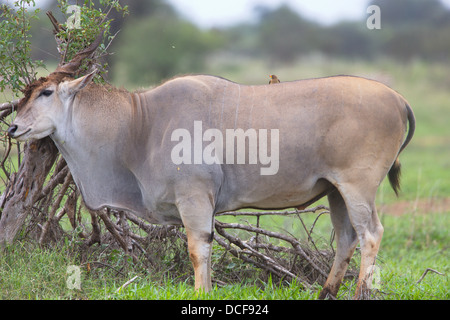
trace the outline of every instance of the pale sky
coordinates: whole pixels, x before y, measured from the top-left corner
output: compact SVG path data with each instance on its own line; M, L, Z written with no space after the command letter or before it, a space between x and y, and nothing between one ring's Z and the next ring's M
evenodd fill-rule
M253 8L258 5L264 5L274 9L282 4L287 4L293 9L300 13L303 17L314 20L326 25L332 24L341 20L357 20L369 16L366 12L370 0L165 0L170 3L185 17L196 22L200 27L209 28L215 26L226 26L231 25L237 22L250 21L255 18ZM444 4L450 8L450 0L441 0Z
M270 8L276 8L283 4L287 4L293 9L306 18L320 23L326 25L330 25L342 20L358 20L368 16L367 9L370 0L164 0L174 6L179 13L186 18L194 22L199 26L205 28L227 26L240 22L249 22L256 18L254 7L259 5L266 6ZM450 0L439 0L445 5L450 9ZM49 0L34 0L37 5L44 4ZM11 3L15 0L2 0ZM135 0L138 1L147 1L145 0Z

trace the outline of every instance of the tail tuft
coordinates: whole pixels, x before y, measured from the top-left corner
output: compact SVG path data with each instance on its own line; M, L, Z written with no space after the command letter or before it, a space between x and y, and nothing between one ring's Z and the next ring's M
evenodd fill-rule
M398 158L397 158L388 173L388 177L390 184L394 191L398 198L400 187L401 165L401 164Z

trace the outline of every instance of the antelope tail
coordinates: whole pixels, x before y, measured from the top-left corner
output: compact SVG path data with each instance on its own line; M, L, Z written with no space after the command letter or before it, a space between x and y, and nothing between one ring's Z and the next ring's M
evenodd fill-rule
M394 163L390 169L388 173L388 177L390 184L394 191L397 196L398 196L400 188L401 164L398 157L403 150L409 143L414 135L415 127L415 118L412 110L408 104L406 104L408 123L409 121L409 128L407 136L401 147L399 151L396 159Z

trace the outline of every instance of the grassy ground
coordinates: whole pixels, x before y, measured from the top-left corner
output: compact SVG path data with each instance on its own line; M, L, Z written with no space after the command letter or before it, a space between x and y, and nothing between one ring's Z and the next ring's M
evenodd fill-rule
M376 78L386 82L406 97L415 112L417 123L416 136L400 157L403 166L402 183L402 193L397 200L388 184L384 182L378 192L377 203L385 231L377 264L380 271L380 291L375 297L383 299L449 299L449 254L448 250L450 225L448 199L450 191L450 114L448 110L450 101L450 66L425 63L419 61L403 64L387 61L372 63L334 61L315 58L297 62L295 67L269 66L257 61L245 61L222 63L218 60L211 61L212 66L208 73L220 75L241 83L268 83L268 74L277 74L282 81L339 74L359 75ZM223 287L217 286L210 295L194 293L192 271L189 267L184 277L175 279L159 274L151 274L129 265L120 253L109 256L107 266L90 268L85 264L81 264L77 246L69 240L57 250L42 249L32 243L18 243L0 252L0 299L7 299L313 299L317 298L318 290L305 290L298 284L277 284L250 279ZM71 265L80 266L81 290L69 289L66 282L68 278L67 269ZM322 217L314 230L329 238L331 224L328 217ZM339 298L352 298L355 285L353 281L346 281L340 290ZM432 268L446 275L429 273L421 282L417 283L426 268ZM119 287L135 276L139 277L126 288L117 292ZM436 202L443 203L439 210L429 204ZM306 223L312 224L314 217L305 217ZM282 227L288 229L289 222L284 222ZM356 251L355 261L359 261L359 255Z
M107 264L95 267L92 261L90 267L80 263L76 245L68 242L57 249L43 249L31 243L18 243L2 252L0 259L0 299L159 299L182 300L190 299L249 300L290 300L317 299L320 286L307 291L299 283L275 284L270 281L265 282L248 278L240 282L217 287L209 294L194 292L192 271L189 267L184 278L169 278L170 273L162 274L151 274L124 262L126 258L119 252L109 257ZM448 277L449 268L448 241L449 221L446 214L410 214L399 216L384 215L382 219L386 230L377 264L380 277L379 292L374 296L379 299L435 299L446 300L450 298L448 289L450 285ZM70 265L80 266L80 290L70 288L67 282L71 275L66 272ZM354 295L355 284L353 280L347 280L339 292L339 299L349 299ZM421 282L417 283L426 268L431 268L445 274L444 276L429 272ZM328 219L324 217L318 232L327 231ZM124 289L118 290L124 283L137 276L136 280ZM315 217L305 218L305 223L310 225ZM353 259L357 262L359 258L358 251Z

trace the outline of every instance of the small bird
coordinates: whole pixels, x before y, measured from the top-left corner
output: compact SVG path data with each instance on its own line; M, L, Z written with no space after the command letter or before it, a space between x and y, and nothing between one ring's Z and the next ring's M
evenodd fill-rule
M270 79L269 84L273 84L280 83L280 81L276 75L269 75L269 76L271 80Z

